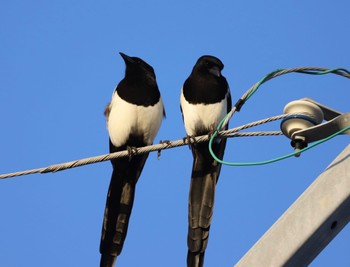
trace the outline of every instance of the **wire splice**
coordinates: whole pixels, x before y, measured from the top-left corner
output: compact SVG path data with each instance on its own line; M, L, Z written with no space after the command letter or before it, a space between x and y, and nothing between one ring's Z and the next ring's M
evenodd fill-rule
M239 112L244 104L245 102L245 100L241 98L235 103L237 104L233 105L236 107L237 112Z

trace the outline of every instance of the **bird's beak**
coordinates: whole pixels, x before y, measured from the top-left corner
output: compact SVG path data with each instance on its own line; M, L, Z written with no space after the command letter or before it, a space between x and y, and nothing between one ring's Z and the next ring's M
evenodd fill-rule
M122 56L123 60L124 58L125 63L130 62L130 63L134 63L134 60L129 56L128 56L125 54L121 52L118 53Z
M217 77L220 77L221 76L221 72L219 68L220 67L214 66L210 68L209 71L210 73Z

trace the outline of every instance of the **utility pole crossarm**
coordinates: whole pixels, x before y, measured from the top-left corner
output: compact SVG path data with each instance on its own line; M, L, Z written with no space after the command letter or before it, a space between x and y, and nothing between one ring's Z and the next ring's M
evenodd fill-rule
M329 243L343 228L350 221L350 145L348 145L329 166L302 194L271 227L241 259L235 266L238 267L257 267L300 266L308 266L312 261Z

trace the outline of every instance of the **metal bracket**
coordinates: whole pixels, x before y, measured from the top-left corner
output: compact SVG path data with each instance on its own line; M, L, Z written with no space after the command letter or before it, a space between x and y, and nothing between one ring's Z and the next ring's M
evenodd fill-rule
M292 134L291 139L294 140L301 139L308 143L323 139L349 126L350 126L350 112L346 113L343 113L336 111L309 98L304 98L300 100L311 102L321 108L321 109L324 114L324 119L329 122L321 124L302 130L297 131ZM350 134L350 129L343 134Z

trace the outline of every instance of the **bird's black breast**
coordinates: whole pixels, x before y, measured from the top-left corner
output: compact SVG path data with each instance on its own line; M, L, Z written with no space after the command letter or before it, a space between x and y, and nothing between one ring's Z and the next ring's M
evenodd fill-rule
M119 96L124 100L132 104L140 106L152 106L158 103L160 98L160 93L157 86L156 82L151 80L145 79L130 79L124 78L117 86L116 90Z
M183 88L183 94L186 100L191 104L212 104L220 102L225 98L228 91L228 84L225 78L222 76L216 79L205 79L200 77L196 77L190 76L185 82Z

